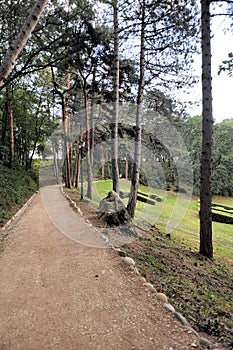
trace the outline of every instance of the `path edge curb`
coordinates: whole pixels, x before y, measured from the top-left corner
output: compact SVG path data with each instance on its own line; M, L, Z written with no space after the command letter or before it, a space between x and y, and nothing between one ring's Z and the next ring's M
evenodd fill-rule
M183 315L176 310L174 306L169 303L168 298L164 293L158 293L153 285L147 281L144 277L141 276L140 272L136 266L135 261L131 257L127 256L125 252L119 248L115 248L114 245L109 242L109 248L114 250L122 259L123 263L127 266L130 272L140 276L142 282L144 287L148 290L156 295L156 299L163 302L164 309L165 308L174 315L175 318L189 331L195 335L199 342L199 345L207 349L211 349L211 344L209 340L200 336L197 331L192 328L192 327ZM92 224L90 224L89 220L86 220L81 210L73 200L67 194L64 190L63 184L62 186L61 184L60 189L65 198L70 202L70 204L81 216L90 226L94 228ZM108 240L103 234L103 239Z
M32 203L34 199L39 192L40 191L36 191L24 204L6 223L4 226L0 228L0 242L2 241L8 236L9 232L21 217L27 209Z

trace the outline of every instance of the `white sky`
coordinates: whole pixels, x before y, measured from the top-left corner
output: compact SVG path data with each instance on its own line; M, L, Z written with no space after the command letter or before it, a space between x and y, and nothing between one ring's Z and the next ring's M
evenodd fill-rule
M229 118L233 118L233 78L228 76L227 72L223 72L218 76L219 65L223 62L222 61L227 59L228 53L233 52L233 33L229 31L225 35L222 27L226 24L222 23L222 18L217 20L217 18L214 25L215 32L215 36L212 40L212 66L213 88L213 115L215 120L218 121Z
M233 52L233 33L229 31L224 35L224 28L230 27L230 21L221 17L216 17L213 21L212 28L212 32L214 36L211 43L212 47L212 71L213 105L213 116L216 122L219 122L225 119L229 119L233 118L233 78L230 78L226 72L223 72L218 76L219 65L221 65L222 61L228 59L228 53ZM190 99L196 102L201 100L201 81L195 88L191 90L191 95L188 95ZM199 106L190 107L189 112L191 116L200 115L202 114L201 101ZM197 70L197 74L201 77L201 57L198 57L196 61Z

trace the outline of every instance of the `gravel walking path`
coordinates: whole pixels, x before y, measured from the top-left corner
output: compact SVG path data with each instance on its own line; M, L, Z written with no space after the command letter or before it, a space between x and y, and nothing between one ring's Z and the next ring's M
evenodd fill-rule
M154 294L145 288L139 276L128 270L121 257L114 251L106 247L106 243L95 229L91 227L69 207L58 186L43 188L35 197L32 203L13 227L4 241L0 257L0 350L7 350L94 350L129 349L154 350L185 350L199 348L198 339L175 318L173 314L164 308L163 303L157 300ZM225 349L219 346L214 349Z

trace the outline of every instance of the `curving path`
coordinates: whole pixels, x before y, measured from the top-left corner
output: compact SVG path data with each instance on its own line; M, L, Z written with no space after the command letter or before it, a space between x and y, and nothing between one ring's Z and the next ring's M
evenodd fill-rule
M127 270L121 259L113 250L106 248L106 244L96 230L87 225L84 220L72 211L57 186L45 187L37 194L32 203L10 231L8 236L4 241L4 248L0 255L0 350L94 350L129 349L154 350L185 350L197 348L198 341L195 336L177 321L174 317L143 285L139 277ZM215 349L224 349L222 346Z

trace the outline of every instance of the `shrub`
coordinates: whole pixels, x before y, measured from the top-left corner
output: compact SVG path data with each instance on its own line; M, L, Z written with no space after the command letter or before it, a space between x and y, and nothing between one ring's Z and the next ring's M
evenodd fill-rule
M0 190L0 225L2 225L12 216L14 212L14 208L22 205L25 200L37 190L37 186L36 177L33 171L26 172L20 168L14 168L10 169L0 164L0 181L1 185Z

